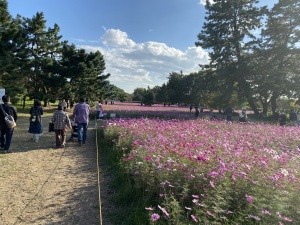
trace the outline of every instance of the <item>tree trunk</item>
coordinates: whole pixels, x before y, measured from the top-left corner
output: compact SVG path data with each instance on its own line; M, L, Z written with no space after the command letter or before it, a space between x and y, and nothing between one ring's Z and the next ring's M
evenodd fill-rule
M275 95L273 95L270 100L272 112L273 115L274 113L277 108L277 104L276 99L277 101L277 96Z
M48 105L49 100L44 100L44 106L42 107L47 107Z
M255 115L259 115L259 111L255 103L253 98L250 96L246 96L247 99L249 104Z
M268 102L263 102L262 106L263 108L263 112L261 113L266 114L267 114L268 110Z
M22 103L23 110L25 108L26 104L26 96L24 96L23 99L23 105Z

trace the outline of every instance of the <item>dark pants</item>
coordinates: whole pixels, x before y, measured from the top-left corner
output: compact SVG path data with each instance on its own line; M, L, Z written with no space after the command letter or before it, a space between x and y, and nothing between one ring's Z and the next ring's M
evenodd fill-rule
M14 129L12 129L5 127L1 127L1 131L0 142L1 147L5 149L3 150L9 150L9 148L11 144L12 137L13 135Z
M63 130L55 130L56 145L57 147L61 147L63 144L63 147L66 143L66 134L65 130L61 129Z
M232 121L232 115L227 115L227 119L226 117L227 121Z

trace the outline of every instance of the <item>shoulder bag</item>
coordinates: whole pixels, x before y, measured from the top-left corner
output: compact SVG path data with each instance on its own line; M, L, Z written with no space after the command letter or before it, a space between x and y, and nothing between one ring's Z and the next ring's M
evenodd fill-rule
M13 117L13 116L10 115L5 112L2 105L0 105L2 111L4 115L4 119L8 128L12 129L16 127L16 123Z

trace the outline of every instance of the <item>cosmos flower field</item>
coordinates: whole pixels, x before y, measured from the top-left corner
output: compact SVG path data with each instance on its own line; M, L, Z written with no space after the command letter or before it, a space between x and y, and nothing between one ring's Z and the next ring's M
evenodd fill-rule
M138 118L128 118L128 116L110 120L104 130L105 139L112 142L120 155L120 163L126 174L130 174L134 183L135 188L144 190L147 201L143 210L148 214L148 224L291 224L300 224L299 198L300 188L300 127L271 125L256 123L228 123L224 121L212 121L205 119L196 119L187 108L176 111L174 107L171 111L176 114L187 113L191 119L166 119L167 110L154 118L146 118L140 109L142 115ZM118 106L114 109L109 109L116 111Z

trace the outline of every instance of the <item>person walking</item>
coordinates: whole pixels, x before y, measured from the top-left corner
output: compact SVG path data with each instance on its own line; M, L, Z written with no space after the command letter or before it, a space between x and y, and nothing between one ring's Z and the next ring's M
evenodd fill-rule
M66 136L67 128L70 128L71 130L71 123L67 112L63 111L63 107L60 105L59 104L57 110L54 114L52 118L52 122L54 123L54 127L56 143L56 147L59 148L64 148L66 143Z
M104 110L103 111L103 106L101 101L98 101L97 106L96 104L97 118L98 119L103 116Z
M41 116L43 115L43 107L42 109L40 100L36 99L35 101L34 99L34 104L30 109L29 114L30 112L30 120L29 129L28 131L31 135L31 140L32 140L37 143L38 142L40 137L43 133L42 118Z
M0 110L0 133L1 131L0 140L0 144L1 150L4 150L3 154L4 153L10 153L13 152L9 149L11 144L12 137L14 132L14 128L8 128L4 119L5 116L2 110ZM10 96L6 95L2 95L2 100L4 104L1 104L2 109L8 114L12 116L13 116L14 119L16 122L18 117L16 108L12 105L8 104L10 101Z
M73 117L78 128L78 145L80 146L83 144L85 144L87 137L87 128L89 120L90 107L89 105L85 103L84 98L80 98L80 103L76 105L73 111Z
M65 110L66 112L67 107L67 103L64 98L59 104L59 106L60 104L64 112Z
M292 109L289 115L289 118L293 125L297 126L297 114L294 109Z
M283 110L279 116L279 122L280 126L285 126L287 121L287 119L286 115L284 111Z
M297 115L297 126L300 126L300 110L298 110Z
M234 112L233 108L232 108L230 104L226 109L225 112L226 116L226 120L229 122L233 121L232 120L232 116Z
M198 106L196 104L195 109L195 115L197 119L198 117L200 112Z

